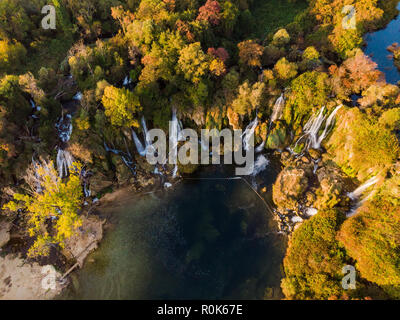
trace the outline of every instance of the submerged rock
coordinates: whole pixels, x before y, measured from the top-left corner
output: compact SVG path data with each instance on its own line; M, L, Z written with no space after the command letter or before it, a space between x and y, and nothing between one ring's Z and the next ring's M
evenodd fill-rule
M74 234L71 238L67 239L64 252L67 257L71 258L76 260L80 267L82 267L84 261L90 252L96 249L98 245L98 242L102 239L103 235L103 227L104 221L101 221L98 217L94 216L90 216L88 217L82 217L82 226L77 233Z

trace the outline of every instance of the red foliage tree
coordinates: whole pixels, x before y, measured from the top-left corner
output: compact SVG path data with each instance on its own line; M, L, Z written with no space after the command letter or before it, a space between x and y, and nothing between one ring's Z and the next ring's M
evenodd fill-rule
M219 58L221 61L226 62L229 58L229 54L225 49L221 47L217 49L211 47L210 49L209 47L207 53L212 56Z
M206 21L213 25L218 25L220 22L220 14L221 8L217 0L207 0L207 1L204 6L200 7L199 10L199 15L197 16L197 20L201 20Z

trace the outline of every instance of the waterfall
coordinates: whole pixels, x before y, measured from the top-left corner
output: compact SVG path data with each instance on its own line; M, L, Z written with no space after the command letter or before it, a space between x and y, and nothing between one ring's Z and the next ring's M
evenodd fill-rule
M263 141L255 150L256 153L258 153L262 152L265 146L266 140L263 140Z
M247 151L252 147L250 144L250 140L253 135L254 137L254 132L258 124L258 118L256 117L246 128L243 134L242 135L243 143L243 147L245 151Z
M123 81L123 86L125 87L129 86L132 82L132 78L131 80L130 76L126 76Z
M176 109L174 107L172 110L172 118L171 123L172 121L173 136L176 137L177 137L177 141L185 141L184 137L182 135L181 131L183 130L183 126L181 121L177 119Z
M379 178L376 176L371 178L358 187L357 189L352 192L347 194L347 195L350 199L354 201L360 199L360 198L367 189L375 184L379 181ZM346 217L352 217L356 212L359 207L371 197L374 195L375 191L371 191L367 196L360 200L354 205L352 207L349 213L346 214Z
M136 134L136 133L133 128L131 128L132 136L133 139L137 150L138 152L141 156L145 156L146 154L146 148L145 148L140 140Z
M172 177L175 178L177 177L178 170L178 166L176 163L173 170L173 174Z
M332 112L329 116L325 122L326 115L324 115L325 107L322 107L317 114L313 114L310 118L305 125L303 129L304 134L298 139L295 145L295 149L298 144L303 138L306 139L305 144L305 150L308 150L310 147L315 149L319 149L323 140L324 140L333 126L333 122L335 118L336 112L343 106L339 104ZM324 129L321 135L318 134L325 121Z
M125 165L130 169L133 175L136 175L136 167L133 163L133 160L131 155L128 150L128 153L125 153L119 150L115 149L113 149L107 146L106 142L104 142L104 145L106 152L110 152L116 155L120 156Z
M56 162L57 163L57 167L59 174L60 178L62 178L68 176L68 171L69 167L71 167L74 160L71 154L67 151L60 148L58 151Z
M269 163L269 161L265 156L261 155L259 155L256 160L253 166L252 176L256 176L257 175L261 172L265 170Z
M61 146L58 150L58 152L56 161L57 165L57 169L61 178L68 176L68 169L72 164L74 160L71 154L66 150L64 150ZM56 126L58 133L59 138L63 143L67 143L70 139L72 132L73 128L71 118L72 118L70 114L65 115L67 116L62 116Z
M308 216L313 216L317 214L318 212L319 211L315 208L311 207L307 207L305 211L305 214Z
M70 114L67 114L66 117L62 116L56 126L60 140L65 143L69 141L72 133L73 128Z
M352 192L347 194L347 195L350 199L355 200L359 198L369 187L377 183L379 179L376 175L375 177L371 178L358 187L357 189Z
M146 149L152 147L151 142L149 139L148 135L148 131L145 118L142 115L141 121L143 132L144 137L145 141Z
M318 139L318 145L320 146L322 142L325 138L331 129L331 127L332 123L335 118L336 114L338 111L342 106L343 105L340 105L336 107L329 116L326 122L325 127L322 134L321 135Z
M73 96L73 100L82 100L82 94L83 93L79 92Z
M274 105L273 110L270 121L270 123L271 125L274 121L279 120L281 119L283 111L285 104L284 93L282 93L278 99L276 101Z

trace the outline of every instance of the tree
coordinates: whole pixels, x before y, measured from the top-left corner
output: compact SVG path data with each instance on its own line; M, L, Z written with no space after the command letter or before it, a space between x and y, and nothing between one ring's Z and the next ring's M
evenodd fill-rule
M297 75L297 65L294 63L289 62L286 58L282 58L274 65L274 70L277 76L277 78L281 79L285 81L289 80L293 78Z
M4 72L8 72L10 73L16 70L18 67L22 65L26 57L26 52L27 54L25 47L21 43L17 42L14 44L6 40L2 41L0 39L0 73Z
M356 260L356 267L363 278L377 284L393 298L400 299L400 257L398 253L400 246L400 204L399 200L400 194L400 176L396 175L391 178L386 180L384 184L377 190L375 196L365 203L357 210L357 214L348 219L344 222L339 234L339 239L344 245L349 255Z
M377 81L379 80L383 80L383 75L377 68L377 64L364 54L361 50L357 50L354 56L345 60L340 67L332 66L330 68L330 72L332 76L332 85L334 90L339 97L343 98L353 93L359 94Z
M206 21L212 25L218 25L220 22L220 14L221 8L218 1L214 0L207 0L207 1L204 6L200 7L199 9L199 13L197 17L197 20L204 21Z
M113 86L109 86L104 89L104 94L102 100L105 110L105 115L109 118L113 126L128 127L139 127L139 123L136 117L138 113L142 110L138 97L133 93L124 88L120 89Z
M222 7L221 18L222 16L222 26L224 31L227 36L230 36L235 26L239 16L239 10L237 6L233 3L232 2L227 0L223 2Z
M63 182L54 167L53 162L49 162L42 160L41 162L32 164L25 175L25 180L28 185L28 194L14 193L14 200L9 202L3 206L3 210L8 210L15 214L22 211L28 227L27 231L29 236L35 239L28 252L28 257L45 256L49 255L51 245L57 245L63 248L66 240L72 236L81 225L81 219L78 214L82 201L83 196L80 178L81 165L75 162L70 169L70 175L67 181Z
M178 70L183 74L185 79L196 83L200 82L201 78L205 76L206 72L209 68L209 60L207 55L202 51L201 47L200 42L196 42L188 45L180 51L180 56L178 62Z
M247 40L242 42L241 41L238 45L239 51L239 56L242 63L247 65L251 67L260 67L261 65L261 57L263 53L263 47L255 42L254 40Z
M0 39L5 40L16 40L22 42L26 39L28 31L32 29L32 24L24 9L18 1L14 0L2 0L0 3Z
M241 115L249 114L253 110L260 107L263 101L265 88L265 83L257 82L251 86L247 80L239 87L239 91L236 99L232 103L233 111Z
M284 46L290 42L290 36L288 33L286 29L280 29L273 35L272 45L279 47Z
M343 276L341 271L346 259L345 251L341 247L336 239L336 233L344 219L343 214L334 209L321 212L301 224L299 228L295 230L290 240L284 262L285 277L282 281L281 285L283 292L288 299L327 299L334 296L341 296L343 292L341 284L341 279Z

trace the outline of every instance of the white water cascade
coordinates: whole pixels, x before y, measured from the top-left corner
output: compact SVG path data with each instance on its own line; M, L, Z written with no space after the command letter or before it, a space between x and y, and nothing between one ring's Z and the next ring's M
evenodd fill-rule
M132 136L134 142L138 153L142 156L145 156L146 154L146 149L138 137L136 133L133 128L131 128Z
M71 167L74 160L71 154L67 151L60 148L58 151L56 160L57 166L58 171L61 178L68 176L68 171L70 166Z
M254 136L254 132L258 124L258 118L256 117L246 128L243 134L242 135L243 144L243 148L245 151L249 151L252 146L250 144L250 139Z
M329 116L325 122L326 115L324 115L325 107L322 107L317 114L313 114L304 126L303 131L304 132L303 136L299 138L294 147L296 147L302 139L306 139L305 144L305 150L308 150L310 148L319 149L323 140L324 140L333 126L333 122L335 118L336 112L343 106L339 104L332 112ZM323 132L319 136L318 134L324 122L325 124Z
M253 166L252 176L256 176L257 175L261 172L265 170L269 163L269 160L263 155L259 155L256 160Z
M123 86L125 87L129 86L132 82L132 78L131 80L130 76L126 76L123 81Z
M82 94L83 93L79 92L78 93L74 95L73 100L80 100L78 101L82 100Z
M71 167L74 160L72 156L69 151L65 150L61 147L59 147L56 160L57 169L61 178L68 176L69 167ZM62 116L59 121L56 125L58 131L58 135L60 139L63 143L67 143L70 139L72 132L73 128L70 114L65 115L67 116Z
M274 105L273 110L270 121L270 125L271 124L277 120L280 120L282 116L284 107L285 105L284 93L282 93L278 99L276 101Z
M380 179L376 176L371 178L358 187L357 189L352 192L347 194L347 195L350 199L354 201L360 199L360 198L364 193L367 189L376 184L379 180ZM374 190L365 197L360 200L353 206L351 210L346 216L349 217L353 216L356 212L358 208L374 194Z
M377 183L379 179L378 178L376 175L375 177L371 178L365 182L355 190L352 192L347 194L347 195L350 199L355 200L359 198L367 189Z

